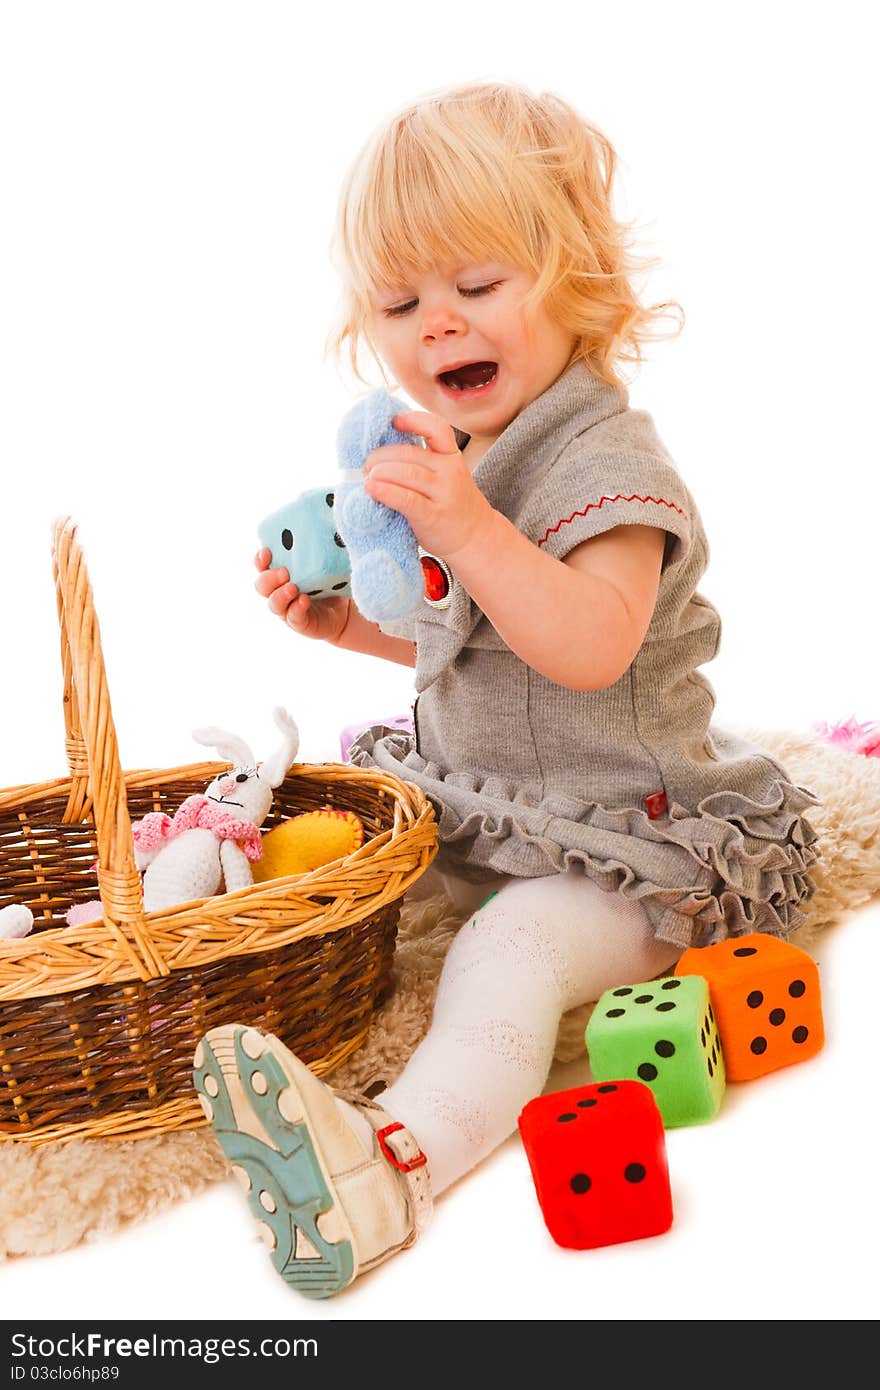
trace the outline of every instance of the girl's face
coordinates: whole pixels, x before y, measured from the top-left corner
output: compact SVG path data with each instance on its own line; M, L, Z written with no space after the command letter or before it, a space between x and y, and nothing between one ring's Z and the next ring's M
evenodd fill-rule
M437 414L487 447L523 409L551 385L567 365L574 347L574 336L557 325L541 305L527 319L522 301L535 282L533 274L498 261L421 272L413 281L376 295L372 302L371 331L379 354L400 386L424 409Z

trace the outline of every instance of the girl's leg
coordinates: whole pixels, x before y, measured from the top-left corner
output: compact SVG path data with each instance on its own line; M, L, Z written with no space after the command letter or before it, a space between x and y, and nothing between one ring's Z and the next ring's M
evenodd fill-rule
M603 890L577 870L547 877L506 880L460 929L444 962L430 1030L395 1083L375 1099L385 1111L412 1131L429 1160L432 1193L435 1197L515 1131L521 1107L543 1089L551 1065L560 1017L569 1009L594 1000L610 986L644 981L673 968L681 948L656 939L638 902Z
M415 1239L429 1217L432 1199L515 1130L521 1106L544 1089L560 1017L568 1008L593 1000L608 986L650 978L671 967L680 950L654 939L638 904L601 890L577 872L539 879L505 881L459 931L444 964L430 1030L393 1086L374 1101L336 1096L274 1036L235 1023L214 1028L199 1042L194 1061L194 1084L220 1144L247 1191L250 1210L260 1224L281 1277L310 1297L326 1298Z

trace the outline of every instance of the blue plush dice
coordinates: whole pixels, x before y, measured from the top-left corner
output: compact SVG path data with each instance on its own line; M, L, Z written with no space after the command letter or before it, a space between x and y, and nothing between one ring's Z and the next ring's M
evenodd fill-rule
M261 545L271 551L271 568L287 567L291 581L302 592L317 598L351 595L351 563L348 549L336 530L334 518L334 491L325 487L305 491L293 501L266 517L257 528Z

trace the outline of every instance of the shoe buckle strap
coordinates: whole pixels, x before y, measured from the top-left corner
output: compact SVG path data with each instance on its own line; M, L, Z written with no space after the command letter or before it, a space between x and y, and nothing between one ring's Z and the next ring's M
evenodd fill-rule
M399 1122L395 1121L376 1131L377 1139L381 1150L386 1159L403 1174L410 1174L414 1169L427 1165L427 1157L421 1150L410 1132Z
M432 1209L432 1202L428 1169L428 1159L409 1130L401 1122L393 1121L375 1130L380 1150L387 1161L403 1175L410 1193L415 1228L418 1233L427 1225Z

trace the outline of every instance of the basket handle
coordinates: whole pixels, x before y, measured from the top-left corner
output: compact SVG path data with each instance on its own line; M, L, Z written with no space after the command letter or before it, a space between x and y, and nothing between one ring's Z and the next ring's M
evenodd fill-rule
M104 666L99 628L90 584L76 526L68 516L58 520L54 526L53 564L60 629L66 747L71 773L71 786L63 822L82 822L92 809L98 848L98 882L105 924L113 931L139 977L145 981L171 972L152 939L145 918L141 877L135 864L132 832Z

